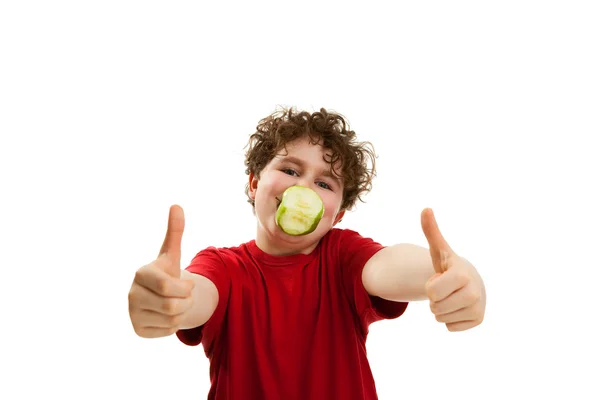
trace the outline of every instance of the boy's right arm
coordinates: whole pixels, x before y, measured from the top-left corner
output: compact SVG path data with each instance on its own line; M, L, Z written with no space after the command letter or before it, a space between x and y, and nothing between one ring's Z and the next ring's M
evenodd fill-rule
M183 210L178 206L172 206L169 215L168 227L164 242L157 259L151 263L142 267L136 272L129 294L129 314L135 333L142 337L151 338L168 336L181 329L190 329L203 325L212 315L218 303L218 292L214 283L207 278L181 269L180 265L181 251L181 240L184 228L184 217Z

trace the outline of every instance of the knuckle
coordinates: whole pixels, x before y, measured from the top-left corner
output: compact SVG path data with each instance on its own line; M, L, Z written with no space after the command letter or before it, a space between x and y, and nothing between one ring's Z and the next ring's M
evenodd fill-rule
M193 298L191 297L189 297L184 300L182 300L181 304L180 313L184 313L190 310L193 306Z
M134 275L134 280L135 282L139 282L143 280L147 274L148 269L149 265L145 265L136 270L136 271Z
M166 295L168 293L170 284L168 280L166 279L159 279L157 283L157 288L158 292L162 295Z
M182 320L182 316L180 315L172 315L174 316L169 316L167 319L167 323L173 328L175 328L179 326L181 324Z
M133 286L129 291L128 294L128 298L129 304L133 303L134 302L136 298L136 294Z
M436 303L442 300L442 299L438 292L438 291L435 291L435 290L430 293L429 298L435 303Z
M143 268L141 268L137 270L134 275L134 282L138 282L142 281L143 277L144 277L144 273Z
M144 333L144 329L138 324L137 323L133 323L133 329L136 335L140 337L145 337Z
M466 301L470 304L472 304L476 303L479 299L479 293L473 290L470 290L465 293L465 297Z
M176 314L177 314L178 308L178 304L176 300L177 299L168 298L163 301L162 306L162 311L166 313L166 314L170 316Z
M437 297L435 287L432 285L427 285L426 288L426 294L429 299L433 302L437 301Z
M468 284L471 279L470 275L465 271L462 271L458 276L457 278L460 283L464 285Z
M138 291L135 286L132 286L128 294L128 297L129 309L135 308L139 302L139 298Z
M430 302L430 309L432 313L436 314L438 309L438 305L435 302L431 301Z

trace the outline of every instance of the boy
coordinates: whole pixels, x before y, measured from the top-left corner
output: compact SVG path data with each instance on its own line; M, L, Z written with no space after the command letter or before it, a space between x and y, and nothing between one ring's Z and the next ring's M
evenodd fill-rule
M256 238L237 247L223 248L210 247L198 253L185 270L180 270L181 242L184 226L183 209L171 206L166 236L157 260L137 270L129 295L129 311L134 330L139 336L149 338L175 334L183 343L193 346L201 343L210 362L211 387L208 398L218 400L377 399L375 385L366 355L366 341L369 325L377 320L397 318L402 315L410 301L429 300L433 314L452 331L467 330L482 323L485 309L485 289L479 274L470 263L453 252L440 233L431 210L427 209L422 212L422 227L430 249L404 244L386 247L351 230L334 228L344 215L370 188L375 173L374 156L368 142L358 142L342 117L322 109L312 114L289 109L277 112L262 120L249 141L245 164L248 181L246 193L257 220ZM277 225L275 216L284 190L295 185L306 186L314 190L323 201L323 215L315 230L304 236L289 236Z

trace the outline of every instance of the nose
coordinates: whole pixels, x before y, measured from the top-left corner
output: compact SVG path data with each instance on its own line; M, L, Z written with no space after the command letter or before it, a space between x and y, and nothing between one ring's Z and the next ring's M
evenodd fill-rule
M312 182L311 180L305 177L300 177L296 183L296 185L302 186L306 187L311 188Z

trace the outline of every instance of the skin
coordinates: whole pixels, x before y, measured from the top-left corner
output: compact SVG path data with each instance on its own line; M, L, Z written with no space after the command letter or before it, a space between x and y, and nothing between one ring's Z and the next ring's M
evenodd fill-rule
M181 269L181 244L185 221L183 209L176 204L170 207L167 230L163 243L156 259L152 262L139 268L136 272L128 295L130 319L134 330L138 336L146 338L157 338L171 335L180 329L193 328L204 324L214 312L218 303L218 292L213 282L204 277Z
M438 322L444 323L449 331L462 331L476 327L483 322L486 306L486 294L484 282L475 267L466 259L455 253L441 233L432 210L426 207L421 214L422 229L430 248L404 243L388 246L373 256L364 267L362 278L364 286L369 294L394 301L415 301L428 300L431 311Z

